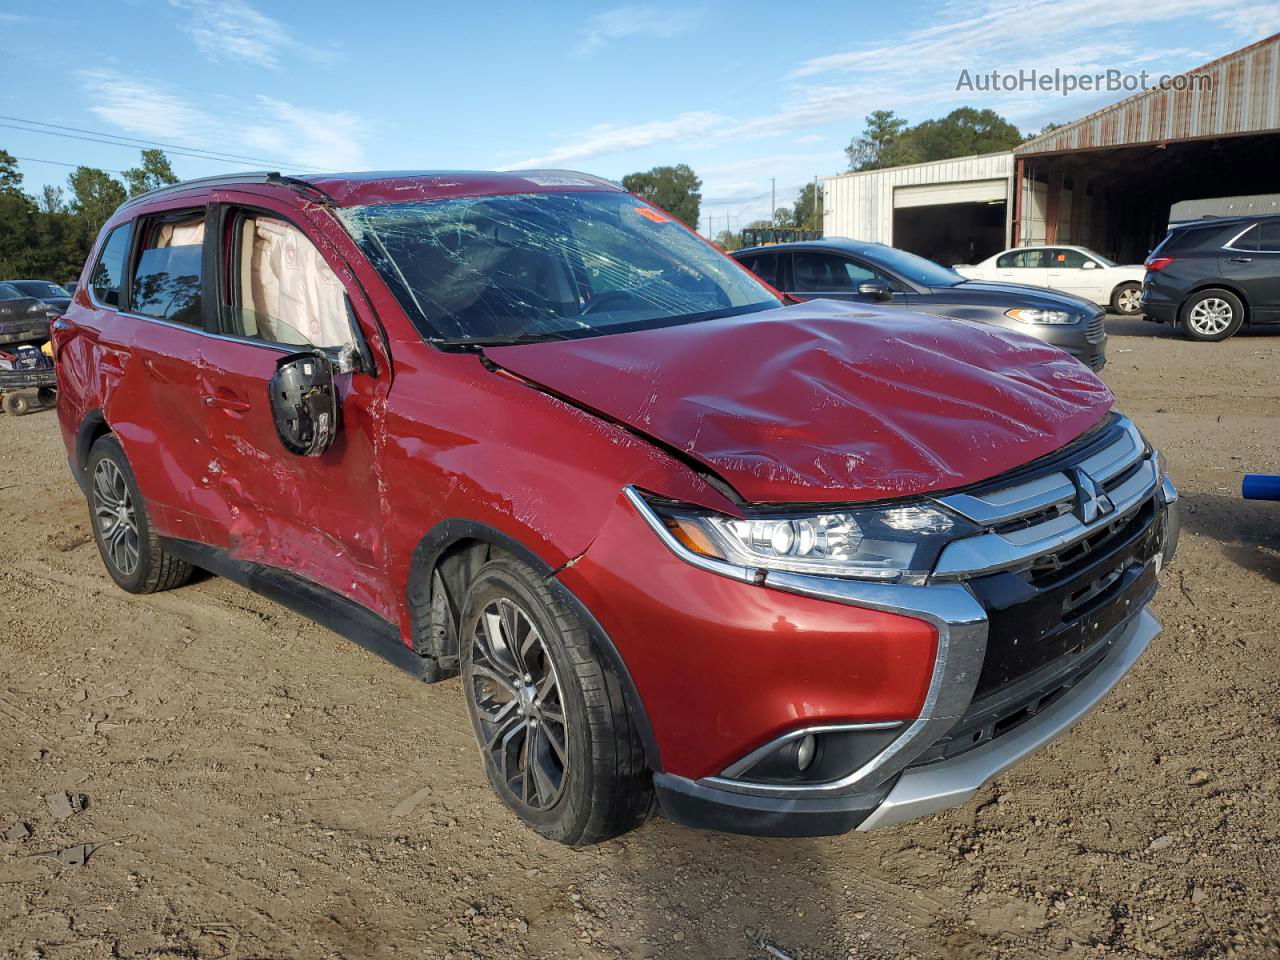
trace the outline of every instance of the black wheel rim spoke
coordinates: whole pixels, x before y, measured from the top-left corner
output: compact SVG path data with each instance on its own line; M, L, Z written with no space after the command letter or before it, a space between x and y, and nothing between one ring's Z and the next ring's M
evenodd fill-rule
M516 799L532 809L548 809L563 795L568 769L568 737L559 680L545 643L532 618L517 602L504 596L491 602L483 609L470 638L470 655L465 684L480 731L485 758Z

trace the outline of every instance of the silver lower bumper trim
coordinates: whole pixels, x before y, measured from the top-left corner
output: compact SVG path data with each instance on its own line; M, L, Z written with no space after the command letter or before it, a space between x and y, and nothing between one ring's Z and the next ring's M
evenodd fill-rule
M1117 640L1114 648L1092 672L1045 711L985 745L966 752L952 759L906 771L882 803L857 829L864 831L911 820L966 803L982 785L1056 737L1083 717L1116 685L1160 631L1160 624L1148 610L1144 609Z

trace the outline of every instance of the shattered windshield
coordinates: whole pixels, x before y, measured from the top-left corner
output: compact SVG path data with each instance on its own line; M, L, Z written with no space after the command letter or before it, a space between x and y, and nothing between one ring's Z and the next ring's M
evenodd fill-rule
M427 338L446 343L497 343L581 337L699 320L776 307L780 301L753 277L667 215L628 194L619 192L574 192L471 197L344 209L338 212L351 233Z

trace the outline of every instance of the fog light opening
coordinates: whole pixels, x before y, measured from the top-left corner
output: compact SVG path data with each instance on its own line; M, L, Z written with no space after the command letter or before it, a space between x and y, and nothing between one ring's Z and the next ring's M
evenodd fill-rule
M796 748L795 759L797 769L802 772L808 769L812 764L816 754L816 737L812 734L808 734L799 740Z

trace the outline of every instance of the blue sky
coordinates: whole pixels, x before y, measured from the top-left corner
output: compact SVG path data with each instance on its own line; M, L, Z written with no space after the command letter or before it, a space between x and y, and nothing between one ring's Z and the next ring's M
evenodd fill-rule
M768 215L770 178L776 178L778 203L790 202L802 183L846 169L843 148L873 109L891 109L915 123L965 104L995 109L1026 131L1074 119L1124 95L957 92L959 71L1043 70L1177 73L1280 30L1280 4L1219 0L947 0L921 3L845 2L786 5L775 1L509 4L236 0L64 0L58 4L5 1L0 6L4 42L0 110L4 116L217 151L265 162L227 163L171 156L180 177L267 167L287 170L572 167L614 178L658 164L688 162L704 180L704 228ZM0 127L0 146L21 158L28 189L64 181L69 168L40 160L123 169L138 160L134 149Z

